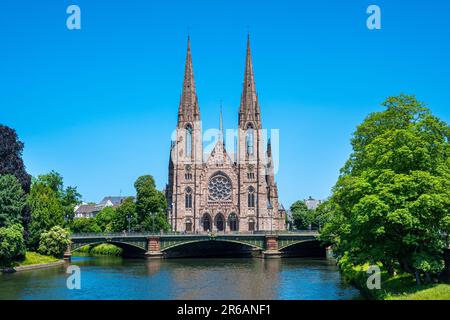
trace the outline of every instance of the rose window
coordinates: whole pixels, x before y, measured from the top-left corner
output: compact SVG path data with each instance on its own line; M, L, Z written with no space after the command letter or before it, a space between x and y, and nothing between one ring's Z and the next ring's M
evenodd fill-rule
M208 189L209 189L209 198L214 201L217 201L230 200L231 196L232 187L231 182L228 178L223 175L217 175L212 178L211 178Z

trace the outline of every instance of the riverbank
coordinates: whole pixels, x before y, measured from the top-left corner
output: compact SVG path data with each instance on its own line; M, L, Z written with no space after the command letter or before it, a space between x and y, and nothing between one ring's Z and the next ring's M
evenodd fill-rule
M38 253L34 252L26 252L25 258L23 261L17 262L11 267L1 269L0 271L4 273L20 272L21 271L31 270L51 267L60 265L64 264L64 260L58 259L54 257L42 255Z
M369 266L367 265L351 266L340 262L339 266L344 279L359 289L366 298L374 300L450 300L450 284L440 283L417 285L413 276L406 273L402 273L391 277L387 272L381 272L381 280L380 289L368 289L367 284L367 280L369 276L366 272Z

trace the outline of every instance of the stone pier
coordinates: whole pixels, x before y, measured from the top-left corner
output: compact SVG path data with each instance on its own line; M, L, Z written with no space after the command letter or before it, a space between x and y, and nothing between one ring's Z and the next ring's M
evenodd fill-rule
M265 239L266 245L266 249L263 253L263 258L281 258L281 253L278 249L278 236L276 235L266 235Z
M161 251L160 237L158 236L151 236L147 238L147 251L144 255L149 259L160 259L164 257L164 253L162 252Z
M68 246L65 252L64 253L64 257L63 255L64 260L70 261L71 260L72 252L71 247L72 249L72 241Z

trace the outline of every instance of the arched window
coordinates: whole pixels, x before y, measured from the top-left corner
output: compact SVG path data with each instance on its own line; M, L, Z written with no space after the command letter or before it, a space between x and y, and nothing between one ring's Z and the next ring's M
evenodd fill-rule
M253 155L254 151L254 129L252 124L248 124L247 129L246 138L247 154L249 155Z
M218 215L217 213L215 220L215 224L218 232L219 231L224 231L225 229L224 219L222 214L220 213Z
M189 187L187 187L185 191L185 208L192 208L192 189Z
M186 232L192 232L192 223L191 219L187 219L185 224L185 228Z
M186 156L191 157L192 153L192 139L193 139L192 135L193 131L191 125L188 124L186 127Z
M248 189L248 207L250 208L254 208L255 206L255 190L251 185Z
M230 231L237 231L238 229L238 224L237 217L235 213L231 213L229 217L229 225Z
M202 218L202 222L203 230L208 232L211 231L211 218L209 214L207 213L205 213Z
M249 219L248 224L248 230L250 231L254 231L255 229L255 221L253 219Z

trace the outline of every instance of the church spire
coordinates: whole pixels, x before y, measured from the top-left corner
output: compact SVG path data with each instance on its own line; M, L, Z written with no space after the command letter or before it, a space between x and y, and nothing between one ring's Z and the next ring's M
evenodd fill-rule
M220 111L219 128L219 140L224 144L225 144L224 139L224 131L223 124L222 107L222 102L221 100L220 107Z
M183 83L182 94L180 99L179 112L178 111L179 122L195 121L200 119L200 114L196 92L195 85L193 68L191 52L190 43L190 36L188 36L187 43L187 50L185 66L184 78Z
M248 33L247 42L246 63L244 76L243 89L241 97L241 101L239 115L239 122L240 126L245 126L247 121L254 121L257 127L261 126L260 125L260 111L256 91L251 53L250 44L250 36Z

